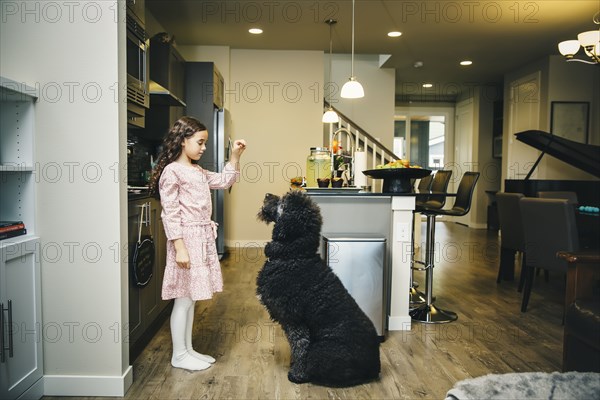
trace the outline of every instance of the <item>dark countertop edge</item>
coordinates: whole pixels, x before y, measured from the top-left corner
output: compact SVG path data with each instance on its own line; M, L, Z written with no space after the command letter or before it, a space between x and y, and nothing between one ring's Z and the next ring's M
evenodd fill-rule
M313 193L307 192L307 194L311 196L326 197L385 197L389 197L395 194L379 193L373 193L367 192L361 193L357 192L351 193L342 193L338 192L326 193L320 192L322 193ZM408 194L403 194L406 195Z
M444 195L451 197L455 196L455 193L447 193L429 192L429 191L421 193L417 191L408 193L385 193L363 192L344 193L336 192L329 193L317 192L312 193L308 192L306 193L311 196L330 197L336 196L337 197L352 197L356 196L361 197L389 197L398 196L402 197L417 196Z

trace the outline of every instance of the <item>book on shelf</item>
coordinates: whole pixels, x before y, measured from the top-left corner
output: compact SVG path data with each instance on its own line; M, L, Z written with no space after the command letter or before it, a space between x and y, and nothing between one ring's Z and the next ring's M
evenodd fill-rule
M1 232L0 235L0 240L3 240L27 234L27 229L25 228L21 228L23 229L19 229L6 232Z
M17 220L13 221L0 221L0 228L5 227L21 224L23 224L23 221L21 220Z
M24 221L0 221L0 233L17 230L26 228L23 222Z

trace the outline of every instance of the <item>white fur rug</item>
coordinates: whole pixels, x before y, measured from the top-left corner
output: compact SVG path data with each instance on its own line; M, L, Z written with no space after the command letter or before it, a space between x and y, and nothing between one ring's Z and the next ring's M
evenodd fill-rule
M556 400L587 400L600 398L600 373L583 373L577 372L557 373L539 373L522 373L492 374L457 382L453 388L446 394L446 400L469 400L473 399L508 400L541 399Z

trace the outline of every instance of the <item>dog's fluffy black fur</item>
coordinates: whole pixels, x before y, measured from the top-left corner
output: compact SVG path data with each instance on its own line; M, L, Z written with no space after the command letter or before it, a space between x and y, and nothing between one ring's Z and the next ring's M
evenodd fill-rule
M287 379L296 383L310 382L326 386L341 387L356 385L377 379L380 373L379 340L374 325L359 307L332 270L318 255L322 220L319 207L304 192L293 190L281 197L270 194L266 195L257 218L267 223L274 222L272 241L265 246L265 254L268 258L257 278L257 294L273 320L279 323L287 336L291 349L291 364Z

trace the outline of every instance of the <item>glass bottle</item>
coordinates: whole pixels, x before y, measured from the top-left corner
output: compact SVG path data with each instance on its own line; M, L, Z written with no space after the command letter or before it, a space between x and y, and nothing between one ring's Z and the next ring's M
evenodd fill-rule
M331 179L331 156L327 147L312 147L310 150L310 154L307 158L306 183L306 187L318 187L317 179L327 178Z

